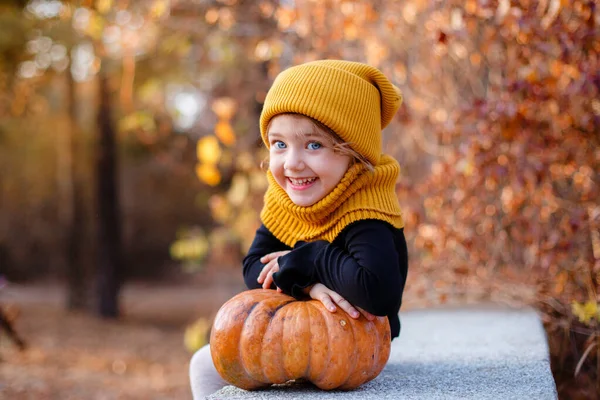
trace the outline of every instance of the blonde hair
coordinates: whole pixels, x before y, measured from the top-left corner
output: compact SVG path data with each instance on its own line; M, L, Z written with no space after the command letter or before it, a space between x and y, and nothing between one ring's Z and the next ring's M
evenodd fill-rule
M356 163L360 163L364 165L366 169L372 172L374 167L370 161L351 147L351 143L345 142L329 127L317 120L311 117L296 113L283 113L277 115L288 115L297 118L308 118L311 122L315 129L315 133L320 134L326 139L329 140L332 147L335 152L341 155L350 156L354 164ZM265 165L268 165L268 157L261 162L261 168L265 168ZM273 119L271 119L267 126L266 132L269 131Z

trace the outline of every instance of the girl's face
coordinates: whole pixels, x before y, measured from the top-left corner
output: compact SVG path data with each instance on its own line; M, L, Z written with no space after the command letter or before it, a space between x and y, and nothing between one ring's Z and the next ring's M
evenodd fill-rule
M293 203L299 206L311 206L329 194L342 178L350 165L351 157L334 152L333 142L326 134L316 127L310 119L304 116L283 114L275 117L271 120L268 132L268 137L270 148L269 168L275 180L286 192Z

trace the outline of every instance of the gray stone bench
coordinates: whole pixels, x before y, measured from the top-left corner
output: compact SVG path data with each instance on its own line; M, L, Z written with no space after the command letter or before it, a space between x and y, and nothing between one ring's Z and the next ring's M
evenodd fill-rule
M306 384L291 384L260 391L251 392L228 386L213 394L209 399L287 399L291 400L346 399L527 399L545 400L557 398L556 388L550 369L548 348L545 333L537 314L532 310L509 310L489 307L442 309L401 312L402 331L400 338L393 340L390 361L377 378L353 391L347 392L337 391L325 392Z

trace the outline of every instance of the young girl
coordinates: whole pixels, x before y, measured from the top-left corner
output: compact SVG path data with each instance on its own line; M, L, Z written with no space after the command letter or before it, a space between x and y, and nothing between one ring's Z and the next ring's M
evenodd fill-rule
M403 230L404 225L394 187L399 173L399 165L393 158L382 153L381 131L391 120L403 100L399 91L378 69L360 63L322 59L287 69L278 76L266 97L260 120L261 137L269 150L268 186L261 215L262 224L243 263L243 275L248 288L271 288L296 297L318 299L331 312L347 312L351 318L359 318L361 313L370 320L375 315L388 317L392 338L398 337L400 330L399 311L407 273L407 250ZM193 356L190 371L194 398L201 398L226 384L215 372L207 345Z

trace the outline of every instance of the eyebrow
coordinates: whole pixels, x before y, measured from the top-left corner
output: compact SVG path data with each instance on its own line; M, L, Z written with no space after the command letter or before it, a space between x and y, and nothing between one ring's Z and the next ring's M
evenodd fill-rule
M310 132L305 133L303 132L294 133L298 136L307 137L313 137L322 138L325 136L323 135L318 133ZM276 132L269 132L267 136L269 137L267 138L280 138L284 137L284 135L280 133Z

